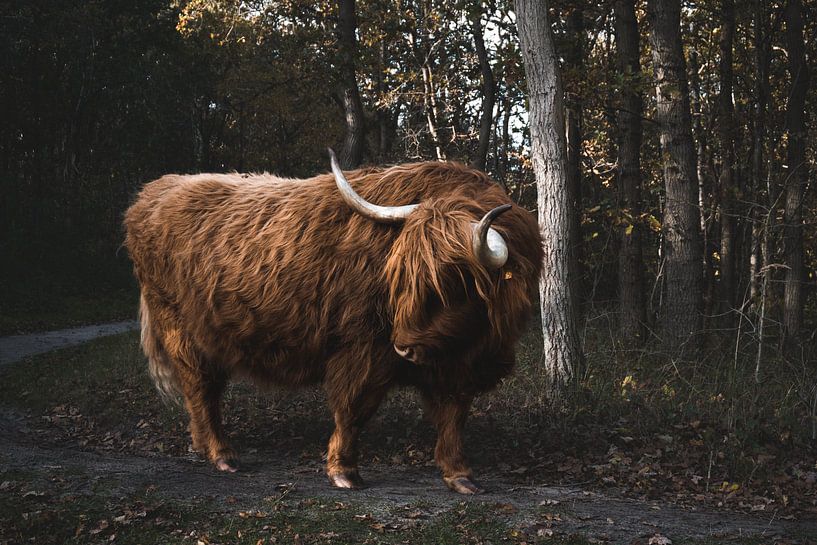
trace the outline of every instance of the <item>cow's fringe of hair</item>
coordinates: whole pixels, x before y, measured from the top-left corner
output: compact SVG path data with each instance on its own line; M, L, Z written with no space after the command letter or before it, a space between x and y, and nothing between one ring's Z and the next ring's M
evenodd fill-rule
M473 276L478 296L490 307L492 302L490 295L492 291L489 274L479 263L470 250L473 216L464 210L454 210L424 205L404 228L391 253L384 271L389 282L390 306L395 314L395 323L413 326L419 325L414 322L420 317L430 295L435 295L445 307L449 305L450 288L458 282L464 288L468 285L464 274L466 270Z
M151 313L143 294L140 298L141 346L148 359L148 368L149 374L164 402L178 405L180 391L177 378L170 360L160 340L156 334L151 319Z

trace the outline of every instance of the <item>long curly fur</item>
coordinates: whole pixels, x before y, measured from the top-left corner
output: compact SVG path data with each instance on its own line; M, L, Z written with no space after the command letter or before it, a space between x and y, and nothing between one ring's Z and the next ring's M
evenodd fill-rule
M221 418L208 405L227 379L238 376L289 386L323 382L332 410L352 413L377 402L383 391L396 384L416 385L426 396L471 395L493 388L512 368L514 345L530 312L542 256L540 235L532 215L516 205L493 224L507 242L510 257L502 271L485 270L470 250L471 224L492 208L511 201L504 192L483 173L456 163L428 162L348 172L347 177L356 191L369 201L383 205L421 204L402 225L379 224L354 213L343 201L330 174L299 180L262 175L168 175L146 185L125 215L126 243L141 290L142 343L154 381L162 394L183 393L193 421L202 410L205 419ZM422 365L409 362L395 353L393 344L416 346Z

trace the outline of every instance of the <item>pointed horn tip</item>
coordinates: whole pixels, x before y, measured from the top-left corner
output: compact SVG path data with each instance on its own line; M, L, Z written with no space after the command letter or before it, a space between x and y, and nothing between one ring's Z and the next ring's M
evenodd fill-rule
M489 225L499 216L508 211L512 209L513 205L509 203L507 203L496 207L488 211L483 217L480 221L480 225Z
M513 205L509 203L502 205L495 208L489 212L489 213L493 219L504 213L512 209Z

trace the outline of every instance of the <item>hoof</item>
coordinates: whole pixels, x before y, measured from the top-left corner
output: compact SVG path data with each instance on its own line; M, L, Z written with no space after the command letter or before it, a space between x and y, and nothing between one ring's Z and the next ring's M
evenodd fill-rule
M329 474L328 477L331 484L336 488L349 489L358 489L365 488L365 483L356 470L354 471L349 471L342 473Z
M451 490L461 494L469 495L480 494L484 492L484 489L480 487L467 477L456 477L454 478L444 478L444 481Z
M237 472L237 460L234 458L218 457L214 462L215 467L220 471L224 472L233 473Z

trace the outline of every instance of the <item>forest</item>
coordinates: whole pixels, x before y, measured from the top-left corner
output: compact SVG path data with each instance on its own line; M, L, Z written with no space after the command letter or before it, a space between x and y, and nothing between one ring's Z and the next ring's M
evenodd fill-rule
M563 429L597 419L611 428L629 419L637 434L679 433L687 441L674 456L720 467L721 480L696 491L749 509L760 501L814 512L814 455L817 442L817 252L816 133L817 5L801 0L547 0L88 0L11 0L0 5L0 184L0 287L0 332L8 334L135 316L135 285L123 244L123 213L144 183L167 173L262 172L304 178L329 171L327 146L336 149L344 169L422 161L457 161L485 171L519 204L538 217L546 244L537 315L514 387L516 406L531 415L554 410L564 417ZM650 486L632 478L626 486L646 495ZM784 467L793 467L787 485L775 480Z
M91 278L101 286L127 284L128 273L120 252L122 212L141 183L168 172L267 171L286 176L306 176L327 170L326 145L339 147L344 168L422 160L454 160L485 169L518 202L534 211L537 206L526 77L513 6L508 2L340 2L289 1L65 1L7 3L3 20L2 148L4 196L2 207L3 254L11 259L3 273L10 309L32 283L65 283L67 292ZM810 61L814 56L812 8L796 2L603 2L593 6L561 0L549 6L563 89L569 236L569 275L578 323L604 313L615 313L615 342L626 348L660 343L671 348L709 346L689 339L699 335L732 345L735 353L762 368L765 351L803 362L813 353L815 265L813 193L809 181L814 158Z

